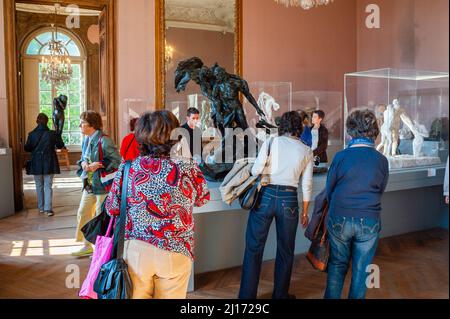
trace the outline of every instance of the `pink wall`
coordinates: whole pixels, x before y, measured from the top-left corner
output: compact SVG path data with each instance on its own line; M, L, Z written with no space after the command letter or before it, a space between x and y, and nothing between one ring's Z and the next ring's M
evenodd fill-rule
M117 44L116 43L117 52L117 83L118 89L117 94L119 109L119 138L123 137L127 131L127 106L126 99L140 99L149 109L154 106L155 102L155 26L154 22L155 16L154 1L144 0L117 0L116 16Z
M243 5L243 20L244 28L243 32L244 52L244 77L248 82L263 81L292 82L293 91L316 90L343 91L343 74L356 70L356 0L336 1L326 7L321 7L306 11L299 8L286 8L272 0L244 0Z
M415 15L416 21L415 36L416 69L439 71L449 71L449 0L415 0Z
M357 0L357 50L358 56L357 60L358 70L366 70L391 67L396 68L416 69L432 71L448 71L449 39L448 27L449 23L449 0ZM365 9L367 4L379 4L381 16L381 29L368 29L365 25L366 16Z
M234 34L228 33L224 35L222 32L176 28L171 28L166 31L167 44L174 48L174 54L173 61L167 73L166 84L167 93L166 100L167 104L173 101L186 101L186 95L191 94L200 93L198 86L190 82L184 94L177 94L174 87L174 73L179 61L185 60L194 56L200 57L206 66L211 66L216 62L223 67L230 73L234 73Z

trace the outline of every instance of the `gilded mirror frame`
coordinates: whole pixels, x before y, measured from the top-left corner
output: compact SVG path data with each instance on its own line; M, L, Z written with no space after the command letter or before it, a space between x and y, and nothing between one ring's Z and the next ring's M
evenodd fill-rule
M155 107L157 111L165 108L165 87L166 83L165 64L165 31L166 27L165 18L165 0L155 0L155 28L156 32L155 37L155 56L156 60L155 67L155 93L156 97L155 101L156 103ZM243 69L242 68L243 63L242 58L243 58L242 49L242 29L243 25L242 16L242 0L235 0L235 26L234 49L234 68L233 73L242 76Z

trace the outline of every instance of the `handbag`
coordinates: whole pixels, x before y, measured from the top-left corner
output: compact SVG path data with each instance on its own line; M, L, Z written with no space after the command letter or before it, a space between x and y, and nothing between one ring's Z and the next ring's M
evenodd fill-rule
M260 183L261 177L258 177L256 181L239 197L239 202L242 209L249 210L256 208L259 201L259 196L261 184Z
M328 204L325 204L321 218L319 224L318 224L313 237L312 242L306 257L313 267L314 268L320 271L325 272L327 271L328 262L330 253L329 242L327 236L326 217L328 213Z
M84 281L78 296L84 299L97 299L97 295L93 289L94 283L103 264L107 263L110 259L114 244L111 234L112 227L114 223L114 218L110 218L110 221L105 236L98 236L95 243L95 248L87 277Z
M106 199L102 205L100 214L91 220L82 227L81 231L83 234L85 239L92 244L96 244L97 237L107 233L108 227L112 219L107 213L105 207Z
M127 215L126 209L127 207L127 200L128 178L131 165L131 161L127 161L124 170L122 185L121 203L119 220L116 223L116 227L114 235L114 247L117 247L116 258L103 265L100 270L97 278L94 284L94 291L97 293L98 299L130 299L132 295L132 284L127 265L123 258L125 235L125 226Z
M99 170L100 176L100 180L102 185L108 193L111 190L114 179L117 172L117 168L110 171L106 171L106 169L101 169ZM107 164L104 161L102 146L103 135L99 140L98 144L99 156L99 160L106 168Z
M261 187L269 184L265 177L264 185L262 181L263 177L260 175L239 197L239 202L242 209L248 210L252 210L258 207L260 196ZM271 146L273 139L269 141L267 159L265 166L265 170L268 167L269 157L271 153Z

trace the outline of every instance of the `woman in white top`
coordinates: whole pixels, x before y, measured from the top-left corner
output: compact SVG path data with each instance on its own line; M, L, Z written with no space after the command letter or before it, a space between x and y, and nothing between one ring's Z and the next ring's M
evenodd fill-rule
M272 298L277 299L285 299L295 297L288 294L292 269L294 258L295 240L299 219L298 187L301 178L301 184L303 196L303 211L301 217L301 224L305 229L309 221L308 216L308 209L312 194L313 162L313 154L310 148L301 142L298 138L302 133L303 127L301 118L297 112L287 112L281 118L279 129L279 136L265 142L262 147L252 170L252 175L268 174L270 178L270 184L262 188L260 201L258 207L250 211L246 233L246 245L239 297L241 299L256 299L264 248L272 220L275 218L277 234L277 252L275 266L274 287Z

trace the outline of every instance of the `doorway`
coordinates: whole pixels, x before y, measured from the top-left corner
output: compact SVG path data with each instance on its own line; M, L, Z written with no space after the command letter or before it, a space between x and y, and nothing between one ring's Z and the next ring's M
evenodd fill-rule
M69 157L72 164L80 157L82 136L79 127L79 115L85 110L95 110L102 115L106 133L117 142L117 121L115 100L115 59L114 0L96 0L92 1L80 0L58 0L59 6L55 6L55 2L47 0L4 0L5 22L5 46L7 81L9 134L13 157L15 211L21 211L24 206L23 183L23 170L24 164L29 155L23 151L27 135L34 128L37 114L45 113L51 118L53 99L61 94L68 96L68 106L65 112L66 119L63 132L63 138L69 150ZM44 80L42 59L49 54L47 43L52 34L66 46L69 55L72 72L68 81L63 85ZM49 126L53 129L51 120Z

